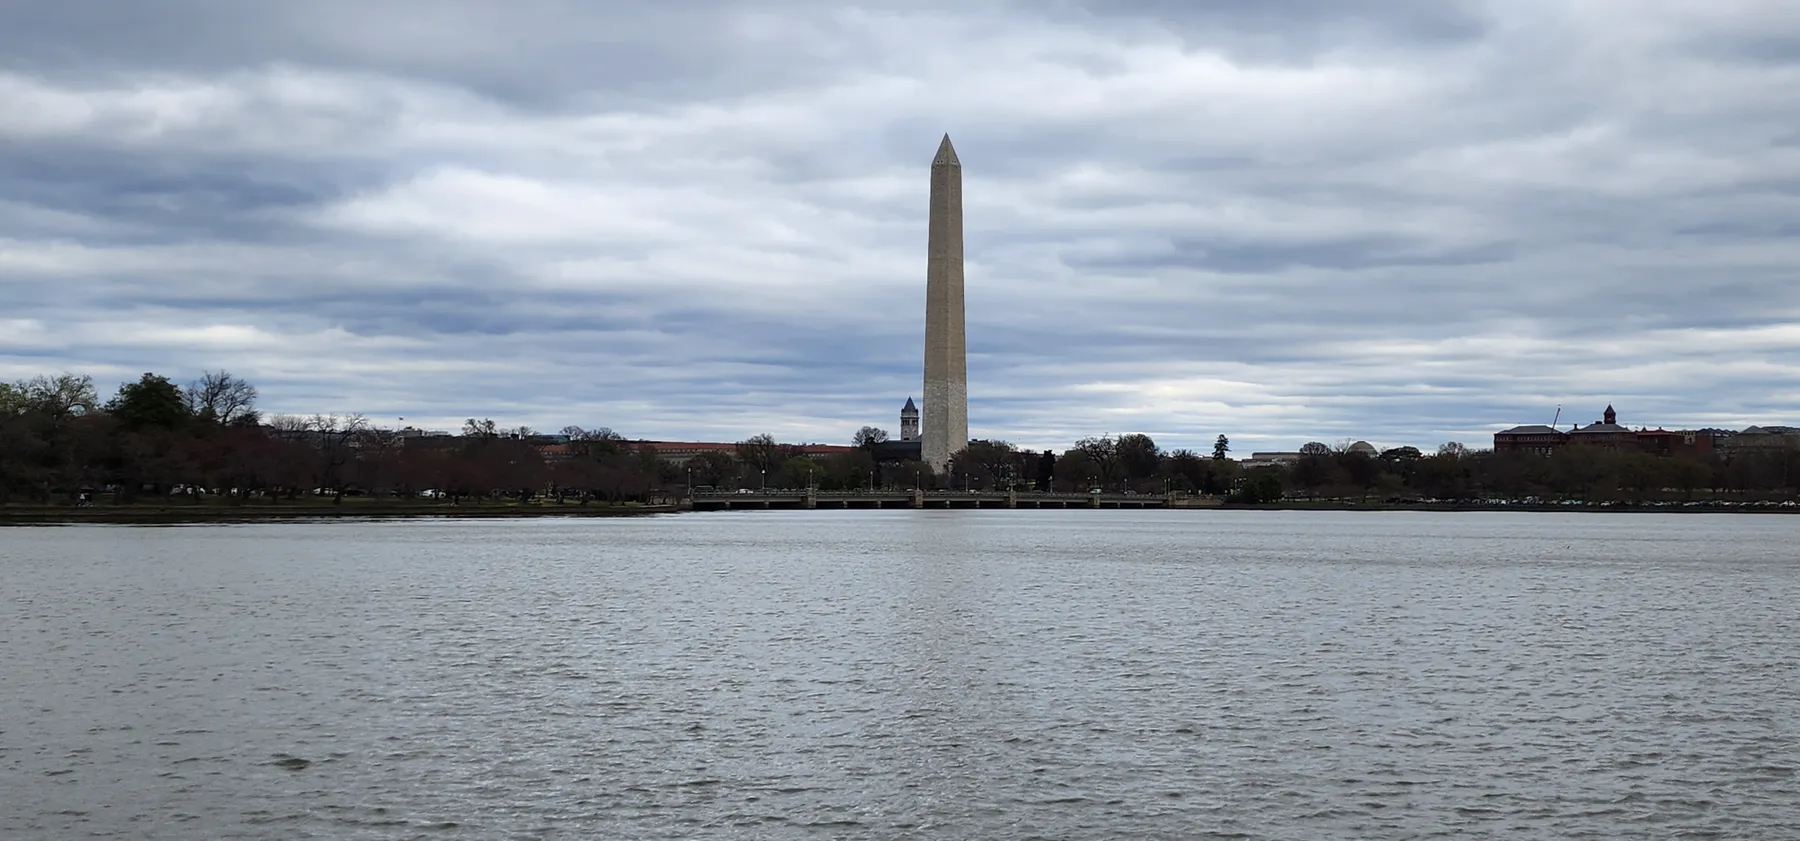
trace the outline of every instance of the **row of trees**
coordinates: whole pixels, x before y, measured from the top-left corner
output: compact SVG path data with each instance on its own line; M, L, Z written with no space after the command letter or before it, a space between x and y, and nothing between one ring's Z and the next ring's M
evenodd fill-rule
M1253 503L1292 497L1568 498L1623 499L1791 496L1800 480L1800 451L1767 450L1704 458L1667 457L1581 446L1565 447L1552 456L1478 451L1448 443L1431 454L1405 446L1376 453L1310 442L1292 465L1247 470L1230 457L1230 440L1220 434L1209 452L1165 451L1145 434L1083 438L1065 452L1036 452L999 440L972 440L939 476L915 462L895 463L878 458L888 434L868 426L852 435L853 449L818 459L767 434L746 438L730 452L705 452L677 466L608 429L565 428L558 439L471 418L456 436L420 436L374 426L360 415L272 416L258 414L256 387L224 371L210 371L184 386L154 373L123 384L104 402L89 377L68 374L0 384L0 500L29 499L50 502L105 490L120 499L197 488L278 499L314 494L374 493L414 497L429 490L448 497L553 495L566 500L645 500L694 486L734 489L816 487L825 490L889 487L1206 493Z
M61 502L108 493L115 500L210 492L275 501L313 495L375 494L415 498L423 494L457 500L480 496L532 497L549 494L564 500L646 501L696 484L727 488L790 487L855 488L874 482L928 483L917 464L878 466L867 447L816 461L799 448L760 434L739 443L733 453L705 453L679 467L609 429L564 428L561 436L543 436L526 427L505 428L490 419L469 419L457 435L429 435L377 427L360 415L262 416L253 384L219 370L183 385L153 372L121 385L109 399L102 400L91 377L68 374L0 384L0 501Z
M492 420L468 421L461 436L418 437L372 425L362 415L260 416L255 386L221 370L182 386L151 372L122 386L103 403L90 377L67 374L0 385L0 500L67 501L106 492L123 502L139 496L220 492L241 498L288 499L306 495L365 493L415 497L427 491L453 499L500 494L527 497L548 493L581 501L647 499L676 478L668 463L631 448L609 430L579 436L567 458L547 460L524 429L501 429Z
M1221 495L1242 503L1271 502L1285 498L1538 499L1637 500L1714 498L1789 498L1800 490L1800 451L1789 449L1753 450L1706 456L1667 456L1589 446L1568 446L1551 455L1471 449L1451 441L1430 454L1409 446L1373 452L1343 444L1307 443L1291 464L1247 468L1229 457L1229 440L1221 434L1207 455L1184 449L1164 451L1146 434L1085 438L1060 455L1018 449L1003 441L977 440L955 456L940 485L977 488L1015 486L1067 492L1093 488L1148 493L1175 491Z
M1695 456L1665 456L1634 450L1578 445L1566 446L1549 455L1470 449L1459 443L1446 443L1430 454L1408 446L1373 453L1315 442L1302 446L1299 459L1290 464L1250 469L1232 486L1235 499L1246 502L1266 502L1282 498L1419 499L1469 500L1473 499L1631 501L1714 499L1769 499L1794 497L1800 477L1800 451L1785 449L1754 450Z

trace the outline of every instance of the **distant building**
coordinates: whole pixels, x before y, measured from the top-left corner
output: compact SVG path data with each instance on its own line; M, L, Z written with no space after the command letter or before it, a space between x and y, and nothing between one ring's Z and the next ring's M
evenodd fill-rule
M895 463L922 460L922 448L920 439L915 438L911 440L889 441L880 442L872 447L871 454L875 461L879 463Z
M1569 443L1606 447L1614 449L1630 449L1637 446L1637 434L1632 430L1617 424L1617 414L1612 406L1608 405L1603 413L1602 420L1584 427L1578 425L1569 432Z
M546 464L556 464L568 461L581 454L583 450L582 445L565 441L560 443L554 442L534 443L533 447Z
M920 441L920 413L910 396L902 409L900 415L900 440L904 442Z
M737 443L707 442L625 441L622 446L655 453L659 458L678 466L703 453L718 452L735 457L737 453ZM856 448L842 445L803 444L793 446L801 455L815 460L837 454L854 452Z
M1302 457L1299 452L1253 452L1250 457L1241 460L1240 464L1246 468L1281 466L1298 462Z
M1379 455L1377 448L1368 442L1359 440L1353 443L1346 449L1348 453L1364 455L1370 457L1376 457Z
M1637 444L1640 449L1651 454L1667 456L1674 455L1706 455L1715 452L1715 441L1711 434L1701 431L1672 431L1657 429L1637 432Z
M1637 450L1658 455L1704 455L1714 452L1717 438L1713 430L1670 431L1659 428L1634 430L1619 424L1616 410L1609 404L1598 422L1585 426L1577 426L1565 432L1543 425L1518 426L1494 434L1494 448L1495 452L1527 452L1540 455L1549 455L1564 446L1572 445L1597 447L1615 450Z
M711 442L633 441L626 445L639 450L653 452L660 458L678 466L703 453L717 452L736 457L737 447L736 443Z
M1494 434L1494 451L1499 452L1525 451L1543 455L1549 455L1566 442L1567 435L1549 426L1541 425L1517 426Z
M1800 428L1785 426L1750 426L1740 432L1729 435L1729 447L1731 451L1738 452L1765 451L1779 449L1800 449Z

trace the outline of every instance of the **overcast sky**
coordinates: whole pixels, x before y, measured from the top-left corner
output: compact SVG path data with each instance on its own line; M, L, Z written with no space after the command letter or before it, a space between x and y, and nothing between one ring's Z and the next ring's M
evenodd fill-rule
M1384 445L1490 444L1493 430L1518 423L1591 422L1610 401L1628 426L1800 423L1800 18L1784 0L1390 0L1142 0L856 4L814 0L634 2L575 0L181 0L94 2L0 1L0 380L68 370L93 374L105 393L148 370L182 381L224 367L261 387L266 412L363 412L378 423L454 428L469 416L543 428L609 426L631 437L735 440L764 431L784 440L844 443L864 423L898 432L897 409L921 388L928 162L948 131L964 164L971 435L1060 448L1085 435L1148 432L1166 447L1206 448L1222 432L1240 453L1357 438Z

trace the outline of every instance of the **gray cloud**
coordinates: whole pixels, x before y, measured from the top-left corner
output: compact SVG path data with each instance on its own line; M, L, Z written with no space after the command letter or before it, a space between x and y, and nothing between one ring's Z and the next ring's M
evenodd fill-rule
M1800 29L1775 1L1708 5L1626 2L1006 2L847 6L810 0L665 4L420 2L218 3L176 0L151 7L24 3L7 6L0 43L0 378L77 368L106 381L224 366L259 383L271 411L353 411L448 426L472 414L551 428L575 421L647 436L842 440L864 422L886 424L919 383L926 166L941 131L956 138L967 180L973 432L1058 448L1088 433L1147 431L1166 445L1202 448L1223 431L1246 450L1357 436L1388 445L1482 440L1496 427L1618 404L1628 422L1665 426L1800 421L1799 146L1791 126Z

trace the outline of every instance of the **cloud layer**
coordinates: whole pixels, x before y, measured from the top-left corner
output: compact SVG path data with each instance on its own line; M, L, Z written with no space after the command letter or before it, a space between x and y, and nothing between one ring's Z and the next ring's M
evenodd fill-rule
M633 436L843 441L863 423L895 427L898 406L920 388L927 167L940 133L951 133L965 168L972 435L1059 448L1086 434L1148 432L1166 446L1207 447L1222 432L1244 451L1361 437L1383 445L1483 442L1495 428L1563 415L1585 422L1611 401L1629 424L1684 426L1800 422L1800 22L1779 2L1194 2L842 4L810 1L643 4L574 2L171 2L10 5L0 38L0 379L70 369L111 381L224 367L259 384L270 412L352 411L448 428L473 415L543 427L608 425Z

